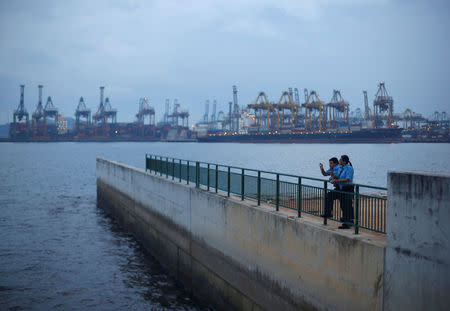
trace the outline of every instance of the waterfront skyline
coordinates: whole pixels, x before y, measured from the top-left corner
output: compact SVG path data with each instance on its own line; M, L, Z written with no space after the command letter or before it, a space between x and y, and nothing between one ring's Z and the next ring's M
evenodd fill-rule
M450 64L447 55L450 47L445 35L450 26L448 15L450 5L445 1L329 1L247 1L243 3L232 1L225 5L218 1L198 2L189 6L176 1L154 1L143 4L137 1L88 3L78 1L61 3L49 1L34 4L25 2L1 3L1 22L0 38L3 48L0 53L0 123L6 123L19 102L19 84L26 84L25 104L30 115L35 109L38 98L37 84L44 84L44 99L51 95L55 105L64 116L72 118L80 95L85 98L87 106L95 113L99 102L99 85L106 85L105 95L110 97L112 106L118 110L118 121L132 121L138 109L138 98L147 96L156 110L157 120L162 117L165 98L177 98L183 108L190 109L192 123L200 119L204 112L204 101L218 99L218 110L227 110L227 103L232 100L231 85L238 85L239 104L246 105L255 99L259 91L264 90L272 101L276 101L287 87L306 88L317 91L322 101L328 102L334 89L340 89L353 110L363 107L362 89L367 89L371 103L377 89L378 82L384 81L390 94L394 99L394 110L398 113L408 108L427 117L434 111L448 111Z

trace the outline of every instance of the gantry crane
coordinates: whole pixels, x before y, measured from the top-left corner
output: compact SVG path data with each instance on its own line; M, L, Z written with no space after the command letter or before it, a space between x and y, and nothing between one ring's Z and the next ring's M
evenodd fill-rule
M265 93L261 91L258 95L256 99L253 104L248 105L248 108L254 110L255 120L255 125L257 126L259 132L263 127L265 130L269 130L273 128L274 120L273 121L274 113L274 109L273 104L270 103Z
M205 105L205 112L203 116L203 121L204 123L208 123L209 119L209 102L210 104L209 100L206 100Z
M210 123L215 123L216 121L216 112L217 106L217 102L214 98L213 103L213 109L210 120L212 122Z
M168 120L172 127L178 127L180 126L183 127L189 127L189 112L186 110L180 110L180 105L177 100L176 98L174 101L174 107L172 113L168 115ZM180 121L181 119L181 123L180 125Z
M107 123L109 119L110 121L110 123L113 124L117 123L117 110L112 108L108 97L105 98L104 111L106 121Z
M102 127L106 125L106 121L104 111L104 103L103 99L104 95L104 86L101 86L100 89L100 102L97 111L93 116L92 118L94 122L100 123Z
M96 130L100 130L96 133L106 135L108 134L109 130L108 120L110 119L112 124L116 124L117 111L116 109L112 109L108 98L105 99L105 103L103 100L104 94L104 88L102 85L100 88L100 102L97 111L93 116L93 121L97 123L101 127Z
M365 90L363 90L364 100L365 111L364 112L364 120L366 121L370 121L372 117L372 112L369 106L368 101L367 91Z
M290 93L292 89L288 92L283 92L277 104L274 105L275 110L277 115L276 122L276 129L280 131L280 128L290 128L298 126L298 114L299 106L295 104ZM281 118L281 124L280 121L280 116ZM287 114L286 112L287 109Z
M42 103L42 91L43 85L38 85L38 89L39 93L38 102L36 109L32 115L32 135L35 136L43 136L44 134L44 123L43 125L44 117L44 109Z
M392 128L394 127L393 102L394 104L393 97L389 96L385 87L385 82L380 82L378 88L373 104L374 108L374 127L377 128L381 127Z
M82 124L80 119L83 118L85 119L85 124L84 122L85 127L90 125L91 123L91 111L90 109L86 107L83 97L80 97L80 98L75 114L76 120L75 124L77 134L80 130L80 127Z
M315 91L311 91L307 98L305 103L302 104L302 108L305 108L305 129L314 131L315 129L320 131L326 129L325 118L325 106L323 102L319 98Z
M330 101L326 106L326 113L328 124L328 129L335 129L339 127L339 125L343 125L350 129L349 114L349 106L348 102L344 101L341 94L339 90L333 90L333 95Z
M139 101L139 110L137 114L136 115L138 123L137 132L137 134L142 136L153 135L155 123L155 112L154 108L150 106L148 102L148 98L144 97L146 98L140 98ZM147 115L148 117L148 125L145 124L145 121Z
M58 110L53 104L52 100L50 96L48 96L46 104L44 108L44 128L46 136L48 134L47 125L47 119L49 118L53 118L54 120L55 126L55 130L58 116ZM53 133L56 134L56 133L57 132Z
M19 135L28 136L30 131L30 128L29 115L24 105L24 91L25 85L20 85L20 101L18 106L16 110L14 111L13 116L13 123L12 127L10 131L11 135L11 137L16 137ZM20 125L23 118L25 118L25 125L23 126Z

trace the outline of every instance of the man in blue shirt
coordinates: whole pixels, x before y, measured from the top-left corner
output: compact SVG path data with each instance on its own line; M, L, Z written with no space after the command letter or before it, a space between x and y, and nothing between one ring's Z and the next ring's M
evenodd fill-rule
M342 166L342 170L338 178L332 180L331 183L338 184L341 192L341 207L343 214L343 225L338 228L343 229L349 229L354 220L353 204L353 196L354 188L353 184L354 170L352 165L347 155L342 155L339 161L340 165Z
M334 157L329 160L329 170L325 171L321 162L319 165L320 169L323 176L330 176L330 181L339 178L342 168L339 164L338 158ZM333 205L334 200L341 198L338 192L332 191L328 191L326 195L325 208L324 214L320 216L329 218L332 217ZM339 184L334 184L334 189L339 191Z

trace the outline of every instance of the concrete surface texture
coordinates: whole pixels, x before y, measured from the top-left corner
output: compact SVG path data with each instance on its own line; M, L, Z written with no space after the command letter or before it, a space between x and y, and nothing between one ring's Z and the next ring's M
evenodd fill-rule
M450 238L450 174L412 171L405 172L388 172L388 205L387 244L384 277L384 310L450 310L450 304Z
M241 201L236 197L228 197L154 175L138 169L103 159L97 159L97 177L99 206L106 208L113 216L117 217L151 250L152 254L170 269L194 294L215 304L219 309L312 310L383 310L383 271L385 252L385 244L376 239L369 233L354 235L352 231L340 231L327 228L318 219L298 218L289 213L281 211L277 212L267 206L256 206L256 202L249 200Z

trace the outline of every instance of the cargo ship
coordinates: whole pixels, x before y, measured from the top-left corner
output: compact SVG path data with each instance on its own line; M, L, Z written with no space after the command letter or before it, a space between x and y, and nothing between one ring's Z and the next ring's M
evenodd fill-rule
M242 143L393 143L402 142L402 129L398 128L383 128L379 129L364 129L340 131L304 131L278 132L279 131L269 132L241 133L220 131L222 132L209 132L205 135L197 138L198 142L219 142Z

